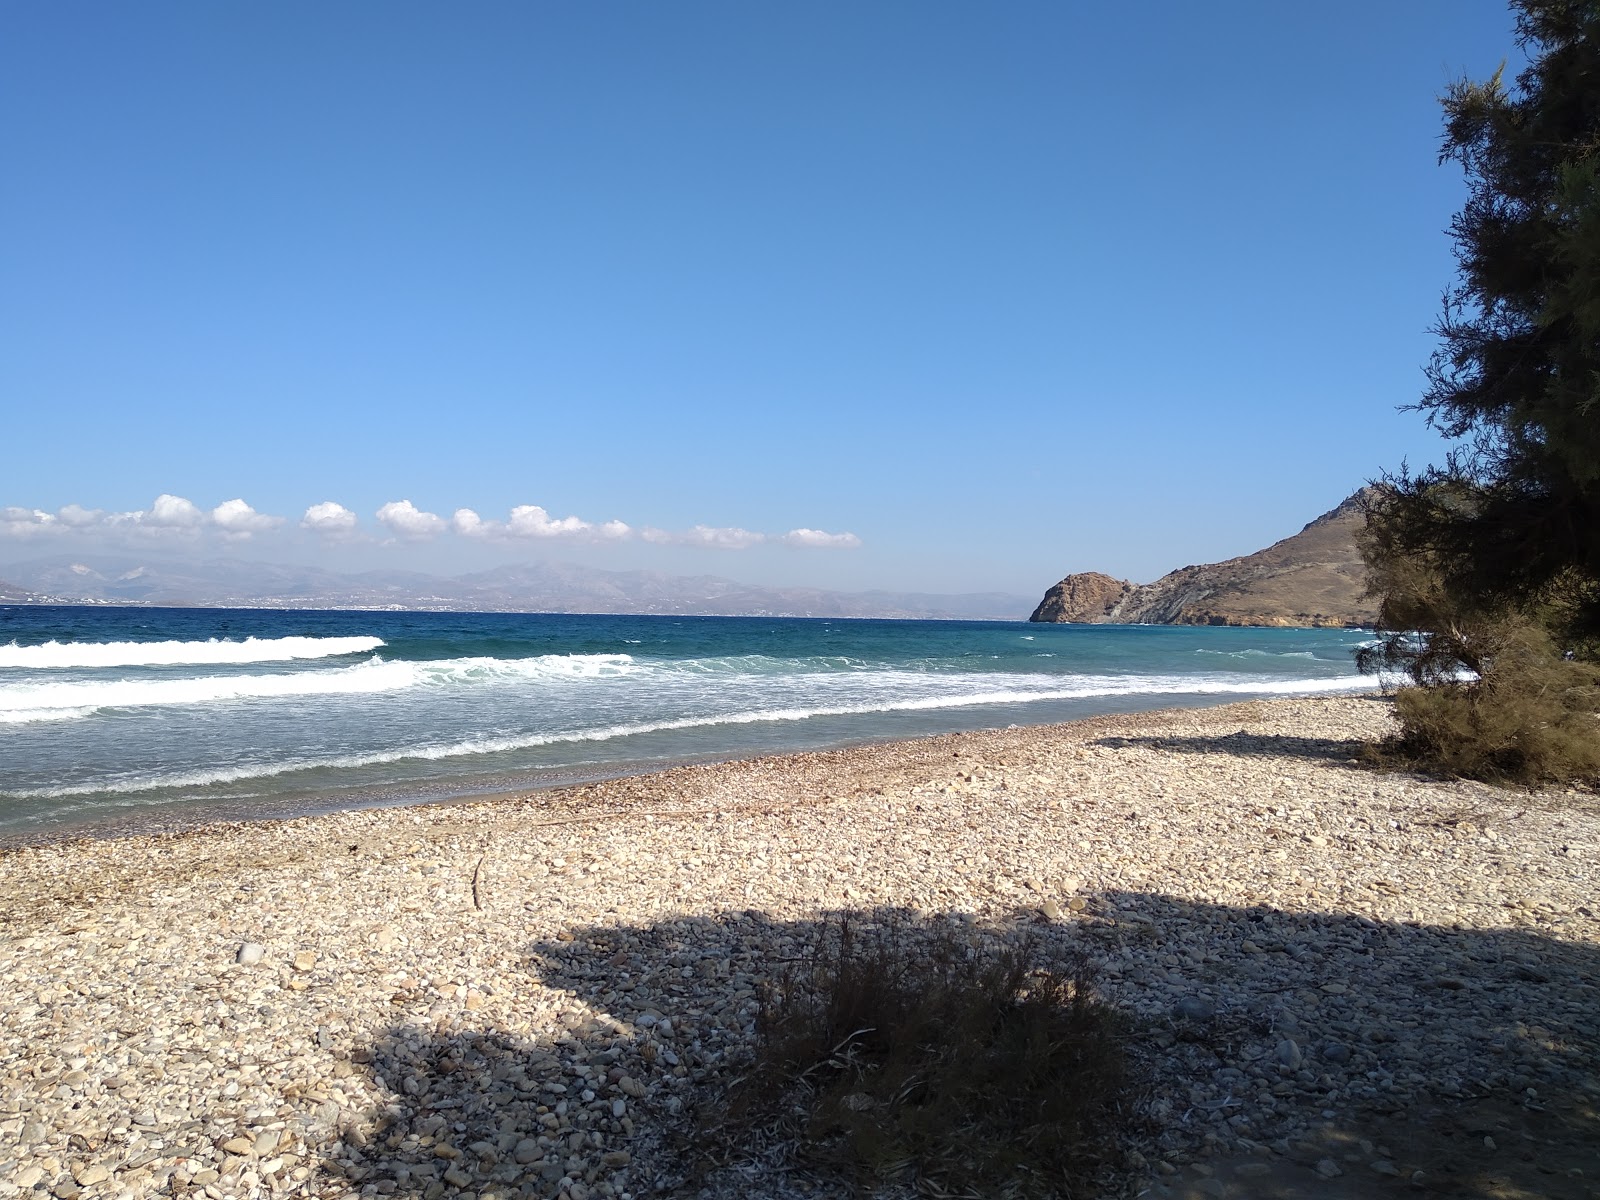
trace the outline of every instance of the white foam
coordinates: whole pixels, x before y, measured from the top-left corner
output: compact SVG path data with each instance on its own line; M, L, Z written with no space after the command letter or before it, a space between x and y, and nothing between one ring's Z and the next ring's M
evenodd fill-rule
M52 641L36 646L0 645L0 668L46 669L225 664L240 664L313 659L370 652L385 645L382 639L369 636L329 637L295 637L264 639L185 641L86 643Z
M412 686L416 681L416 666L409 663L388 663L376 658L350 667L280 674L207 676L184 679L133 679L26 683L0 688L0 714L50 710L124 708L212 703L239 699L386 692Z
M92 707L71 708L60 708L0 710L0 724L22 724L79 719L92 715L96 710Z
M466 658L425 662L388 662L376 657L348 667L326 668L282 674L218 675L179 679L81 680L16 684L0 687L0 720L13 723L65 718L41 715L70 709L78 716L100 709L206 704L245 699L388 693L418 686L459 686L504 679L561 680L607 678L630 673L633 661L628 655L548 655L527 659Z
M1193 652L1197 654L1238 658L1287 658L1316 660L1318 656L1312 651L1271 651L1255 648L1239 650L1221 650L1206 648L1198 648Z
M427 761L506 752L556 744L601 742L648 734L730 725L800 721L816 718L1079 699L1116 695L1249 694L1303 695L1378 689L1380 682L1366 677L1341 677L1336 679L1263 681L1243 678L1200 680L1189 677L1081 677L1074 687L1032 690L1019 688L841 704L762 709L499 738L480 738L357 755L300 759L164 775L150 774L90 785L71 785L7 793L15 799L39 799L103 793L126 793L160 789L195 788L310 770L344 770L414 760Z
M550 680L615 678L635 673L635 660L628 654L595 654L591 655L547 655L521 659L504 659L481 657L418 662L409 664L417 668L418 683L438 685L483 682L504 679Z
M842 655L814 656L799 658L781 658L759 654L748 654L677 660L655 664L653 668L661 672L689 675L724 674L752 676L778 674L856 672L868 667L864 661ZM914 672L903 669L885 672L901 678Z

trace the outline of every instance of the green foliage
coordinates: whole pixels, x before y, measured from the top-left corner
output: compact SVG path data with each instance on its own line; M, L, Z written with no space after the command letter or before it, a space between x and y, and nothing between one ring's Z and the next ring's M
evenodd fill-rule
M1561 656L1545 631L1523 620L1509 617L1499 622L1483 621L1455 630L1464 640L1481 673L1473 680L1435 681L1431 686L1402 689L1394 698L1401 735L1377 751L1377 757L1449 775L1526 786L1600 782L1600 667Z
M1509 89L1498 72L1487 82L1460 81L1445 96L1446 129L1441 158L1464 167L1470 197L1451 225L1460 272L1437 330L1442 342L1428 369L1429 387L1420 406L1447 437L1466 440L1444 469L1392 481L1411 527L1409 541L1432 550L1447 587L1476 601L1523 605L1543 603L1548 589L1581 583L1568 614L1574 636L1600 636L1600 424L1600 0L1518 0L1516 33L1531 62ZM1427 498L1441 491L1470 491L1471 503L1440 503Z
M1065 970L1039 967L1029 941L984 944L969 931L877 929L862 933L848 918L826 933L811 958L786 974L762 998L758 1060L730 1097L723 1133L743 1142L752 1126L783 1127L801 1164L842 1176L854 1186L910 1177L931 1194L1007 1197L1066 1197L1093 1194L1091 1180L1108 1164L1130 1090L1118 1015L1093 997L1082 960Z
M1520 609L1486 602L1452 587L1439 566L1439 554L1413 538L1427 522L1414 519L1416 508L1470 510L1476 496L1469 485L1448 481L1405 496L1379 489L1371 498L1361 544L1371 572L1370 585L1381 597L1378 643L1357 653L1360 669L1405 674L1414 686L1398 691L1395 700L1401 735L1373 751L1374 758L1449 775L1526 786L1600 781L1600 667L1570 649L1560 650L1550 631L1571 629L1575 587L1569 574L1546 588L1541 603Z
M1515 0L1518 39L1530 62L1509 88L1499 70L1487 82L1460 81L1444 97L1446 124L1441 160L1458 162L1467 175L1469 198L1451 225L1460 275L1447 297L1421 408L1445 435L1461 442L1442 467L1391 478L1371 494L1362 550L1380 606L1381 645L1362 654L1361 667L1405 672L1420 687L1397 695L1403 758L1452 774L1533 784L1595 777L1598 748L1592 661L1600 661L1600 0Z

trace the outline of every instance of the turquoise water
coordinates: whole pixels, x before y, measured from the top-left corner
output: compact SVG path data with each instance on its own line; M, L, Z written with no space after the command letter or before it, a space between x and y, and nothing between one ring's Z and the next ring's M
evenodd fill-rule
M1369 636L1361 631L1034 625L1022 623L112 608L0 606L0 836L27 837L70 828L165 822L207 816L269 816L518 789L693 760L810 748L1248 697L1358 691L1372 686L1355 673L1351 651Z

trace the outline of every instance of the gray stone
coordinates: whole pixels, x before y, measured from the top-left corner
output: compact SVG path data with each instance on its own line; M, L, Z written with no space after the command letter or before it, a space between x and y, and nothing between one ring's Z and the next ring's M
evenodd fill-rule
M614 1118L620 1118L625 1115L627 1106L625 1100L618 1098L611 1101L611 1113Z
M236 962L245 965L252 965L262 962L266 952L265 947L261 944L253 942L246 942L241 945L236 954Z
M1320 1055L1325 1061L1338 1065L1348 1063L1352 1057L1352 1051L1349 1046L1339 1041L1330 1040L1323 1043L1320 1049Z
M1391 1161L1379 1159L1369 1164L1371 1170L1380 1175L1397 1178L1400 1174L1398 1167Z
M1196 996L1184 996L1178 1000L1173 1009L1174 1015L1180 1019L1194 1021L1209 1021L1217 1015L1215 1006L1203 998Z
M1303 1056L1301 1049L1297 1042L1290 1037L1279 1042L1274 1053L1279 1064L1291 1070L1298 1070L1302 1064Z
M513 1154L515 1162L520 1165L530 1165L543 1157L543 1150L535 1139L523 1139L516 1144Z
M1316 1163L1314 1169L1317 1175L1324 1179L1331 1179L1342 1175L1343 1171L1337 1162L1331 1158L1323 1158Z
M87 1187L103 1182L110 1177L110 1171L104 1164L94 1163L74 1170L74 1177L80 1186Z

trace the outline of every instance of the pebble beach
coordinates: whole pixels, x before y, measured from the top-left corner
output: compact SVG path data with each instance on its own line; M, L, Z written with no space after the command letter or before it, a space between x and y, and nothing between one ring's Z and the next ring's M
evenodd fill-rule
M1509 792L1363 767L1358 744L1389 729L1386 700L1344 697L1250 702L720 763L476 803L388 809L5 849L0 862L0 1197L513 1197L777 1196L838 1194L757 1154L697 1176L687 1166L694 1121L748 1054L761 983L808 948L831 913L957 926L979 941L1026 930L1045 948L1088 953L1104 997L1133 1017L1144 1092L1125 1196L1600 1196L1600 870L1600 806L1592 794Z

